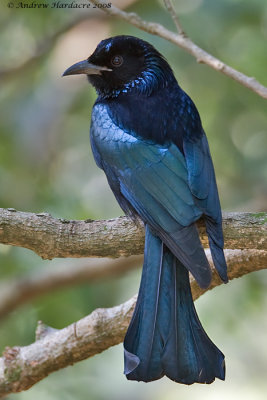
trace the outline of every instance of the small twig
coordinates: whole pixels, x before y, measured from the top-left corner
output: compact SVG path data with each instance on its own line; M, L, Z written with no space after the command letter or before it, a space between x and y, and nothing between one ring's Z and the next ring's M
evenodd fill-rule
M171 0L164 0L165 5L171 16L174 22L177 29L179 35L186 36L184 31L181 25L177 14L175 10Z
M118 17L144 31L161 37L173 43L192 55L199 63L203 63L233 79L254 92L263 98L267 100L267 87L258 82L254 77L250 77L227 65L198 46L187 37L182 35L176 34L168 30L160 24L146 21L141 19L136 13L128 13L121 10L112 5L112 8L102 8L107 14ZM96 4L96 5L101 3L97 0L92 0L92 3Z

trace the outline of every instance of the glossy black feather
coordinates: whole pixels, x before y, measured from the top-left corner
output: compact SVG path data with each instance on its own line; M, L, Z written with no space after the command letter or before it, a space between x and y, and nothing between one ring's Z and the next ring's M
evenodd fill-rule
M187 270L181 263L151 231L147 225L146 230L146 240L144 264L138 299L132 320L124 341L125 355L125 373L128 379L150 381L158 379L165 375L174 381L186 384L199 383L212 383L216 377L224 379L225 375L224 356L208 337L200 323L193 303Z
M214 264L223 281L227 282L227 269L223 252L222 218L215 176L207 139L197 110L191 99L179 86L168 63L156 49L145 41L129 36L120 36L103 40L87 61L103 70L99 73L87 76L97 91L98 97L93 108L90 136L93 153L98 166L104 170L111 188L122 209L133 218L139 217L144 221L146 229L145 260L136 308L125 339L125 373L128 379L151 381L165 375L178 382L189 384L196 382L211 383L216 377L224 380L224 356L206 335L199 321L193 304L188 277L188 270L192 273L200 286L206 287L210 284L211 276L210 268L198 235L195 223L200 217L204 218ZM117 66L113 64L114 57L122 61Z

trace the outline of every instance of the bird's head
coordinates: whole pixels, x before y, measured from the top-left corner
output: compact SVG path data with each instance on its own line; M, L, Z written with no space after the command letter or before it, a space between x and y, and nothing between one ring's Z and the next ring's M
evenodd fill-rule
M62 75L86 74L90 82L96 89L99 95L106 97L112 97L117 96L122 93L127 93L131 91L138 91L144 93L150 94L156 89L166 86L173 75L170 67L161 54L149 43L138 38L130 36L116 36L101 41L92 55L87 59L77 63L68 68Z

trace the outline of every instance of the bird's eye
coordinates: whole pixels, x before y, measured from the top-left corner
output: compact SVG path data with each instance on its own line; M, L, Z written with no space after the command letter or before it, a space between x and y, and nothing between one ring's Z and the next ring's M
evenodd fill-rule
M117 67L121 66L123 63L123 57L119 55L114 56L111 60L111 62L112 66Z

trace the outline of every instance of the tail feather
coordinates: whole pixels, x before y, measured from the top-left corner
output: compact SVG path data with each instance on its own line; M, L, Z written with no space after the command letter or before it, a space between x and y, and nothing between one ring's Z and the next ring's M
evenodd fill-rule
M162 232L161 231L159 235L163 241L166 245L171 251L182 263L191 273L194 277L201 288L206 288L210 285L211 279L211 271L210 266L205 254L204 249L201 243L196 225L192 224L183 228L170 233ZM192 243L194 244L192 247Z
M160 378L165 375L174 381L186 384L191 384L195 382L204 383L211 383L217 377L223 380L225 375L224 366L224 356L208 337L202 327L195 310L192 298L188 274L187 270L179 261L162 243L160 239L153 235L147 226L146 232L145 259L138 299L135 311L124 341L125 355L125 373L128 379L148 382Z
M165 374L171 379L175 381L187 384L191 384L195 382L204 383L212 383L216 377L223 379L225 375L224 366L224 356L208 337L199 320L193 302L190 286L188 273L185 267L176 259L174 259L172 271L173 273L173 280L175 288L175 295L173 296L172 309L171 314L175 316L170 322L170 334L167 340L162 358L164 367Z
M135 310L124 341L125 355L125 368L124 372L128 379L149 381L157 379L163 376L162 366L159 362L163 348L163 342L161 336L160 328L168 324L169 317L162 315L160 322L157 314L161 311L160 300L162 293L161 287L162 277L162 268L163 264L162 259L163 254L162 247L162 242L151 234L147 228L146 232L144 269L143 269L139 293ZM155 259L158 262L154 263Z
M221 223L218 223L207 217L205 219L206 228L209 240L209 244L214 265L219 274L220 277L224 283L228 282L227 270L227 266L225 258L223 249L224 245L223 235Z

